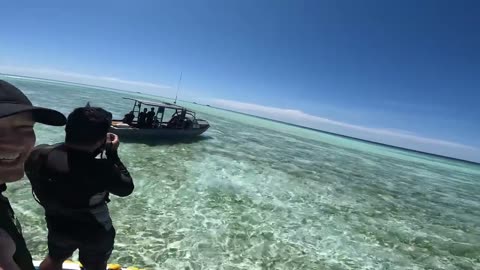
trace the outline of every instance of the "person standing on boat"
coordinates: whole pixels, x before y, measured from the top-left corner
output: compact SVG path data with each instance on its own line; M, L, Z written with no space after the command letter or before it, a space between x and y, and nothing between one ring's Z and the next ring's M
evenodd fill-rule
M115 232L107 205L110 193L123 197L129 195L133 192L134 186L131 176L120 160L118 153L119 141L118 136L108 132L111 123L112 115L103 109L94 107L76 108L68 117L67 121L65 142L54 145L41 145L36 147L27 161L25 167L27 176L31 183L34 194L38 202L44 207L48 232L48 245L49 253L40 266L41 270L62 269L62 262L71 256L75 250L79 248L79 260L87 270L101 270L105 269L114 245Z
M146 122L147 112L148 111L146 107L143 112L140 112L138 116L138 120L137 122L138 128L144 128L146 126Z
M35 134L33 128L35 122L56 126L60 126L64 125L66 120L64 115L56 111L32 106L32 104L26 96L18 89L6 81L0 80L0 269L5 270L31 270L35 269L33 265L32 258L28 250L24 239L22 235L21 228L15 216L9 201L2 193L6 190L6 183L20 180L24 174L24 164L34 145L36 140Z
M152 107L151 109L152 110L147 113L146 121L146 125L148 128L152 128L153 126L154 118L156 113L155 112L155 108Z

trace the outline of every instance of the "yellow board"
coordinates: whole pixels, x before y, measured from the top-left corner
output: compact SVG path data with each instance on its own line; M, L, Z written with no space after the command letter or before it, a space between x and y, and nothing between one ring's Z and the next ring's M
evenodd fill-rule
M81 270L83 269L83 265L79 262L74 261L70 260L66 260L63 264L63 270ZM106 270L145 270L135 267L130 267L124 268L119 264L108 264ZM34 266L38 269L41 262L42 261L34 261Z

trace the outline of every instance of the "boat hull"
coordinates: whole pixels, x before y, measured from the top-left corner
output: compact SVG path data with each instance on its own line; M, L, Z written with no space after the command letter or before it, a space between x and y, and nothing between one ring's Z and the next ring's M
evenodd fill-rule
M141 129L130 127L126 128L122 127L118 127L112 126L109 131L119 136L120 139L135 139L158 140L163 140L188 139L196 137L204 133L210 126L197 127L199 128L183 129L160 128L152 129Z

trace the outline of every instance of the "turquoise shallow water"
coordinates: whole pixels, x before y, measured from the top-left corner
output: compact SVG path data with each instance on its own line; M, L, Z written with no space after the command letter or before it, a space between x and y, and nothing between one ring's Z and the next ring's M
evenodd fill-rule
M109 206L118 233L111 261L154 269L480 269L480 166L351 140L226 111L184 103L210 122L212 127L201 140L194 143L167 144L154 146L126 143L121 144L121 156L135 179L136 188L133 195L124 199L114 198ZM103 106L119 116L130 109L130 104L120 97L133 94L117 93L81 86L6 78L26 92L36 104L53 107L67 113L89 101L94 105ZM46 253L46 231L41 209L32 199L28 182L24 181L9 186L8 194L22 223L27 241L35 258L40 260ZM38 143L53 143L63 139L62 129L37 125Z

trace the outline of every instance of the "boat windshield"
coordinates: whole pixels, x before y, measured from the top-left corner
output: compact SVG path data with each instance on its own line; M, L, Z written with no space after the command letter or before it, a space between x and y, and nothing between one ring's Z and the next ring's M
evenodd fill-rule
M168 106L158 106L161 104L145 103L135 100L135 104L133 109L130 113L126 114L122 122L131 126L139 128L144 128L148 129L155 128L185 128L190 126L196 121L195 117L195 113L177 105L168 104Z

